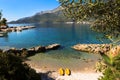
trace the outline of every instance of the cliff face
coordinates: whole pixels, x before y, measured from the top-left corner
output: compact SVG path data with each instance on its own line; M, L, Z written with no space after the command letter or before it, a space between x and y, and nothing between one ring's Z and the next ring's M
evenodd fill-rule
M63 14L62 11L62 7L59 7L52 10L44 11L39 12L32 16L19 19L16 21L12 21L8 23L40 23L53 22L62 22L71 21L71 20L66 18Z

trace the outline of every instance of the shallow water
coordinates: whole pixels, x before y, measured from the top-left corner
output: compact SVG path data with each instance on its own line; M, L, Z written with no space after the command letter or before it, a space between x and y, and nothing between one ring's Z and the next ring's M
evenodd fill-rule
M100 55L94 54L93 56L93 54L81 53L85 55L86 54L87 54L87 57L82 55L83 56L78 55L74 56L76 55L70 56L71 55L64 56L59 53L57 56L53 55L46 54L42 53L38 53L40 54L37 54L34 56L27 58L31 61L26 62L32 65L32 67L38 68L39 70L39 68L43 70L54 71L58 71L60 67L61 68L65 69L68 68L70 69L70 70L75 72L84 71L88 72L89 71L94 71L96 62L97 62L100 57ZM87 62L86 60L89 60L87 59L92 60Z

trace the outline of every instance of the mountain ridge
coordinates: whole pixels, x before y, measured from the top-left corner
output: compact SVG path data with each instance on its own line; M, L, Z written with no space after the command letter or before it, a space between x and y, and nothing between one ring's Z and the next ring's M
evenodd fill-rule
M42 11L36 13L35 15L31 16L18 19L19 20L8 22L11 23L47 23L45 22L49 23L49 22L53 23L58 22L62 22L71 21L71 20L66 18L63 13L62 10L63 8L60 6L52 10Z

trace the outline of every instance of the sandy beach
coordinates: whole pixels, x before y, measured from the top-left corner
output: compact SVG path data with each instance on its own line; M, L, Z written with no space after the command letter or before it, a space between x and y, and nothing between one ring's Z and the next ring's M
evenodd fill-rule
M95 71L93 68L86 68L80 71L79 70L77 71L73 71L72 69L71 74L70 76L69 76L65 74L64 76L60 76L58 70L56 69L53 70L52 68L49 68L49 66L41 66L43 67L36 65L38 64L35 64L30 61L26 61L26 62L29 66L35 70L36 70L36 72L41 74L42 80L98 80L99 77L102 76L102 73L96 72Z

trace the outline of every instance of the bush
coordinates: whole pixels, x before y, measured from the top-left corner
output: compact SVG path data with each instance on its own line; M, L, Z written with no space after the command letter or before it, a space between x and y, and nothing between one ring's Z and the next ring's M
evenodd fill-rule
M23 63L23 61L19 58L15 56L8 54L4 53L0 53L0 80L41 80L40 75L35 72L35 70L31 69L27 64Z
M101 55L103 59L104 65L101 61L98 66L99 66L98 69L100 71L103 73L103 76L98 79L101 80L120 80L120 47L118 46L117 46L113 48L107 53L109 54L101 54Z

